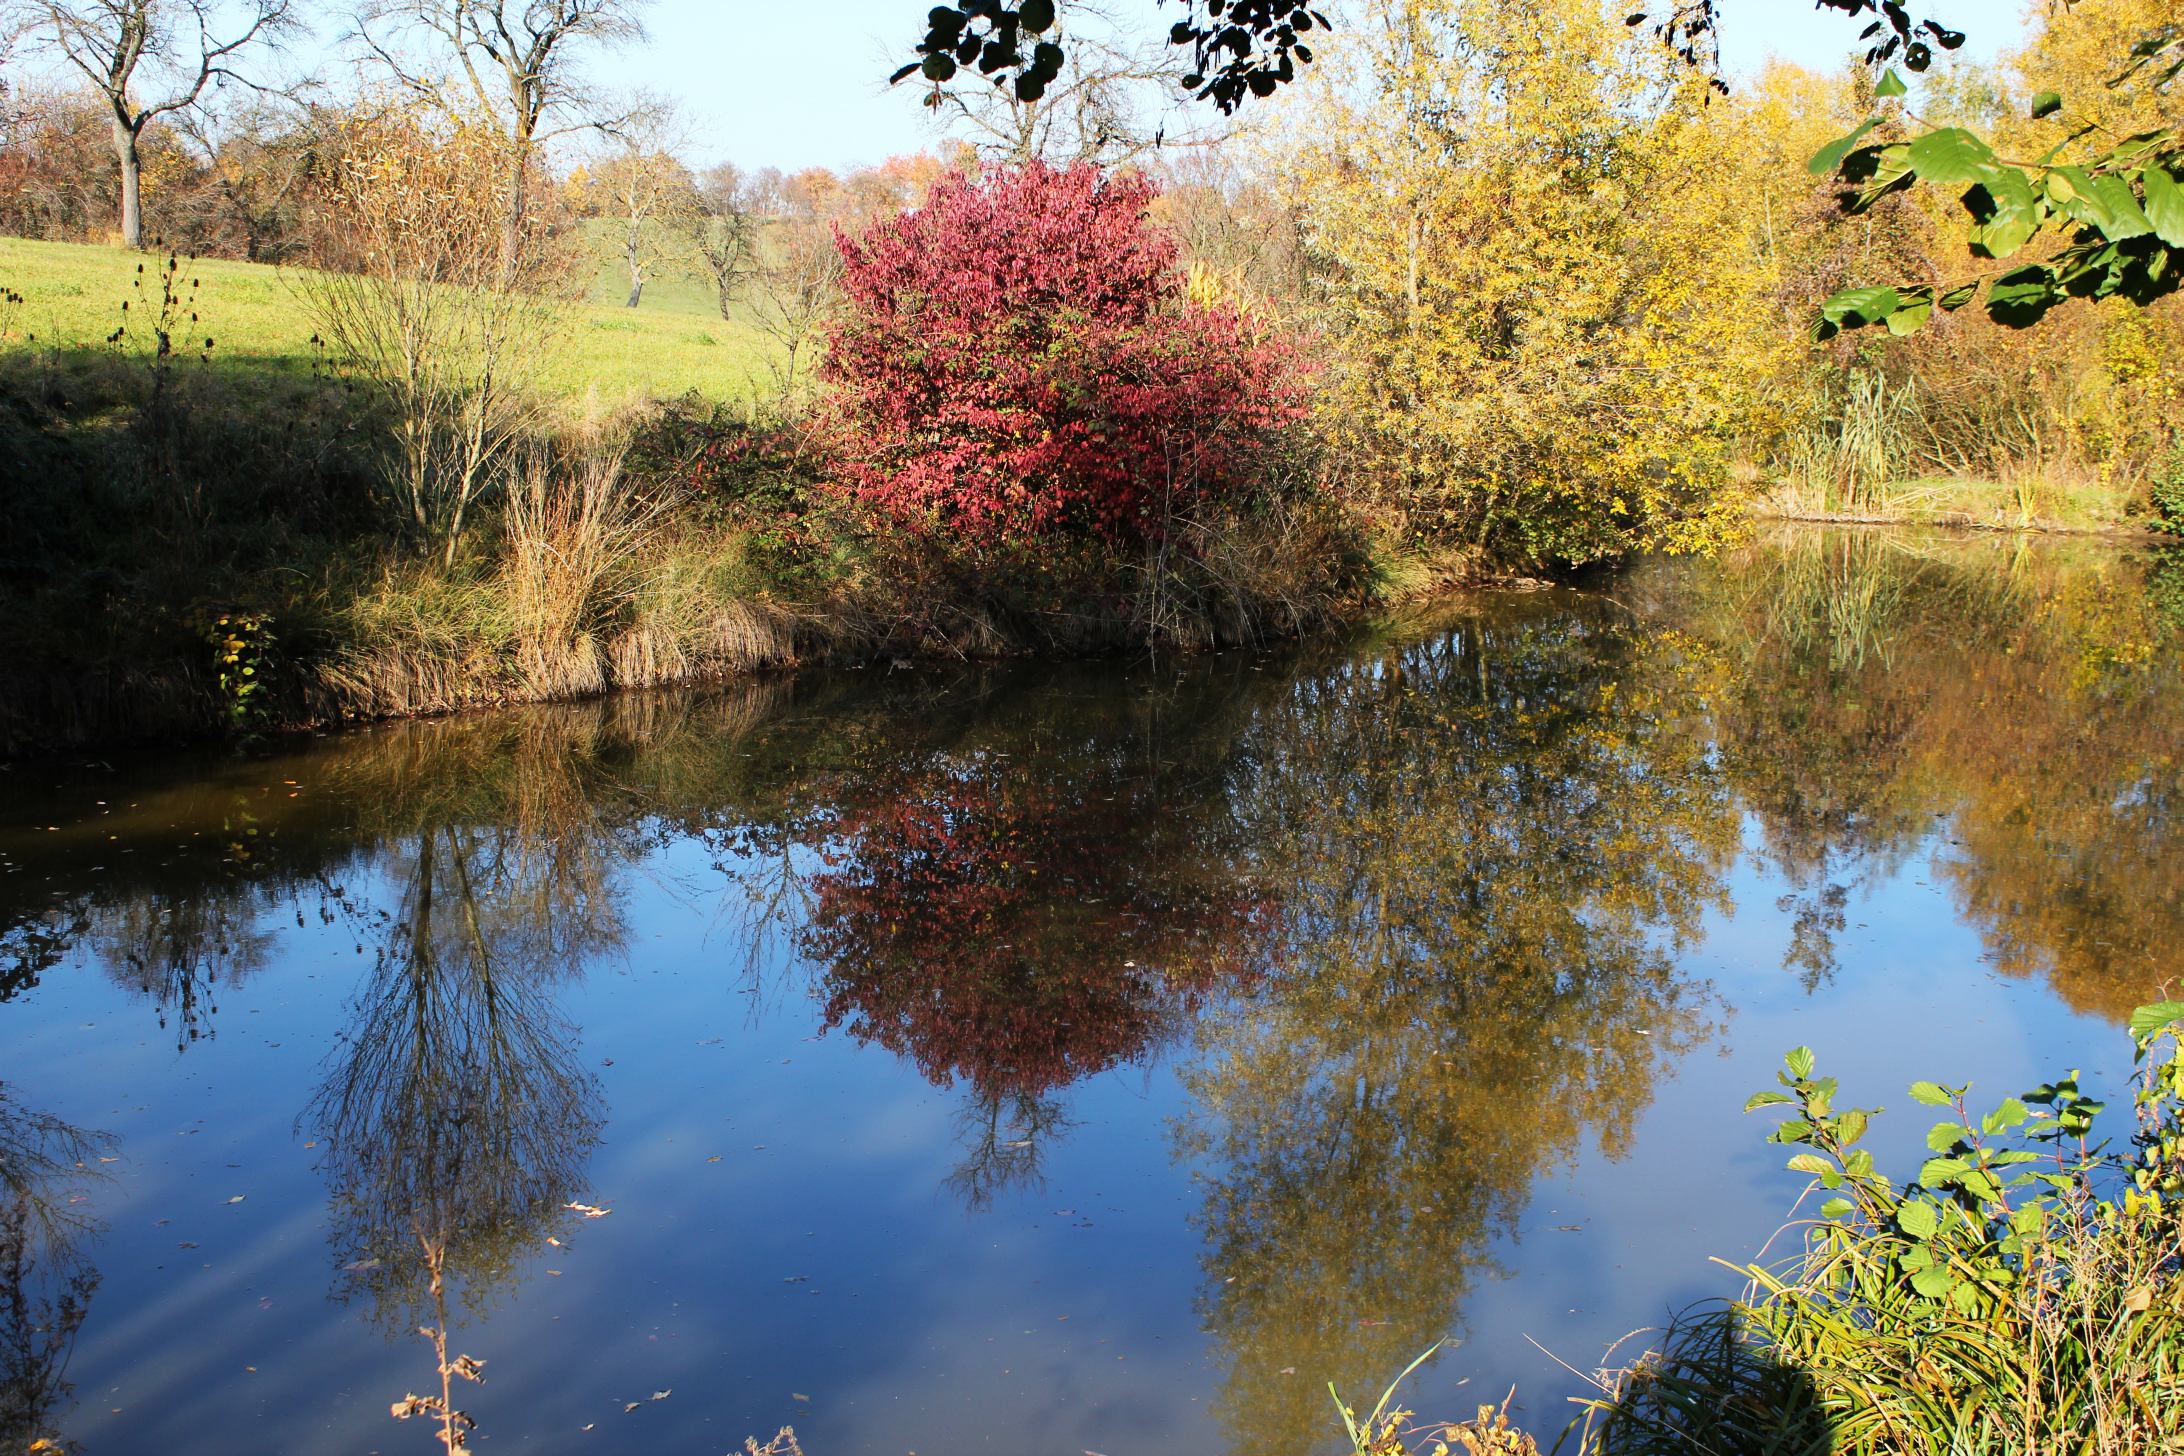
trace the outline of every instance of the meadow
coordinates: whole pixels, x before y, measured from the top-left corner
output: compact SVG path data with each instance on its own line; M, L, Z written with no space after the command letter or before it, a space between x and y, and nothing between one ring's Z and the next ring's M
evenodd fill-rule
M620 303L626 287L614 259L602 257L592 286L570 315L539 378L540 386L557 398L605 413L641 401L692 395L728 404L749 404L767 388L768 341L746 322L724 320L697 281L671 273L650 286L637 310ZM125 355L151 349L150 330L132 327L116 345L106 341L130 319L122 306L135 298L138 265L156 266L151 257L108 246L0 238L0 287L22 296L9 317L0 317L0 343L17 348L29 343L69 351L114 348ZM299 269L217 259L190 259L182 272L199 283L191 304L213 346L212 362L243 370L306 376L323 363L308 310L295 285Z

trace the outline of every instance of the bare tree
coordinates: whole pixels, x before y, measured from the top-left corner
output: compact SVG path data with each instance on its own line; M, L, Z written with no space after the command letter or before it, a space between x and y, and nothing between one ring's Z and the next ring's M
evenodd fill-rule
M140 143L146 128L158 119L196 105L209 89L231 81L257 87L238 67L252 51L274 45L297 28L291 0L249 0L226 8L211 0L20 0L19 7L39 43L88 78L110 114L112 143L120 175L120 230L124 244L133 248L143 245ZM225 9L236 10L231 26L218 26Z
M505 138L512 157L503 224L503 254L512 260L520 251L537 152L548 140L587 128L614 130L623 119L585 79L577 65L586 46L616 46L642 37L642 0L368 0L355 16L354 38L398 83L448 114L489 118Z
M781 397L793 401L811 345L838 302L844 263L835 239L833 219L816 210L802 209L769 219L758 242L760 262L752 274L749 295L752 322L777 345L778 356L768 361Z
M1051 37L1067 52L1059 73L1036 97L1023 98L1005 73L993 78L965 68L927 94L926 103L943 130L967 136L981 157L1015 167L1036 160L1062 165L1082 161L1118 166L1162 147L1203 144L1218 138L1224 123L1183 105L1178 80L1188 69L1187 58L1098 0L1061 0Z
M696 259L714 290L718 310L723 320L733 320L734 310L758 264L758 239L769 179L763 174L747 174L731 163L721 163L707 170L698 180L694 196L698 211L694 232Z
M636 309L653 271L670 254L670 239L687 237L700 216L694 181L676 154L683 140L672 109L653 103L617 131L615 150L599 163L593 175L603 214L612 217L618 228L630 285L625 306Z
M452 564L472 507L499 480L512 450L536 421L535 371L565 316L561 303L571 290L570 257L544 227L527 222L517 230L513 254L497 233L511 159L500 137L418 107L356 123L342 136L313 245L314 268L296 280L321 332L380 399L392 424L385 478L408 527L422 539L437 539Z

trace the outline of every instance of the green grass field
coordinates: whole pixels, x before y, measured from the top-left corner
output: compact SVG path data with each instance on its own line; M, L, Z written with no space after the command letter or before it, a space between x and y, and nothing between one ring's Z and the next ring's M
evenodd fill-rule
M667 398L693 391L721 401L743 402L768 389L768 341L745 323L723 320L697 281L668 272L647 288L643 305L634 311L620 306L627 284L614 259L603 259L591 294L577 310L542 374L543 386L572 403L612 406L643 398ZM33 338L37 345L71 349L98 348L127 317L121 305L138 297L134 284L139 263L156 269L153 256L105 246L40 242L0 237L0 288L21 295L21 304L0 306L0 340L13 349ZM233 367L303 372L314 365L313 320L283 268L228 261L186 261L182 274L199 282L192 304L204 334L215 340L214 359ZM147 330L135 329L122 347L146 347ZM157 286L148 284L155 307Z

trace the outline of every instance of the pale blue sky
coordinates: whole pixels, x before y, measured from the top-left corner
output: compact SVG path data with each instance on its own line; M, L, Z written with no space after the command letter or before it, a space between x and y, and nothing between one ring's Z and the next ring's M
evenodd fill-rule
M921 31L928 0L654 0L648 43L605 62L601 73L615 84L641 86L675 97L694 124L692 153L703 160L728 159L745 166L836 167L872 162L932 144L914 89L887 90L883 81L893 66L909 56ZM1858 25L1833 12L1817 14L1808 0L1723 0L1725 57L1731 71L1748 72L1772 55L1823 66L1855 48ZM2023 33L2018 0L1929 0L1915 10L1966 30L1972 39L1963 54L1990 56ZM805 63L811 9L822 4L829 22L824 52ZM1179 7L1150 0L1118 0L1142 8L1154 24L1172 19Z

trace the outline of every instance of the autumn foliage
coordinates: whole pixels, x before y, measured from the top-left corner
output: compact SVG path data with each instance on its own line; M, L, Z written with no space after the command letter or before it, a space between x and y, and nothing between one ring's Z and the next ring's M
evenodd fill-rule
M1143 178L1034 164L979 180L959 176L935 187L925 206L841 239L848 308L825 357L841 447L840 488L902 519L978 544L1081 531L1115 542L1160 536L1169 520L1207 502L1232 500L1261 475L1280 432L1304 413L1303 375L1293 346L1258 335L1236 312L1189 305L1173 239L1147 219L1156 188Z

